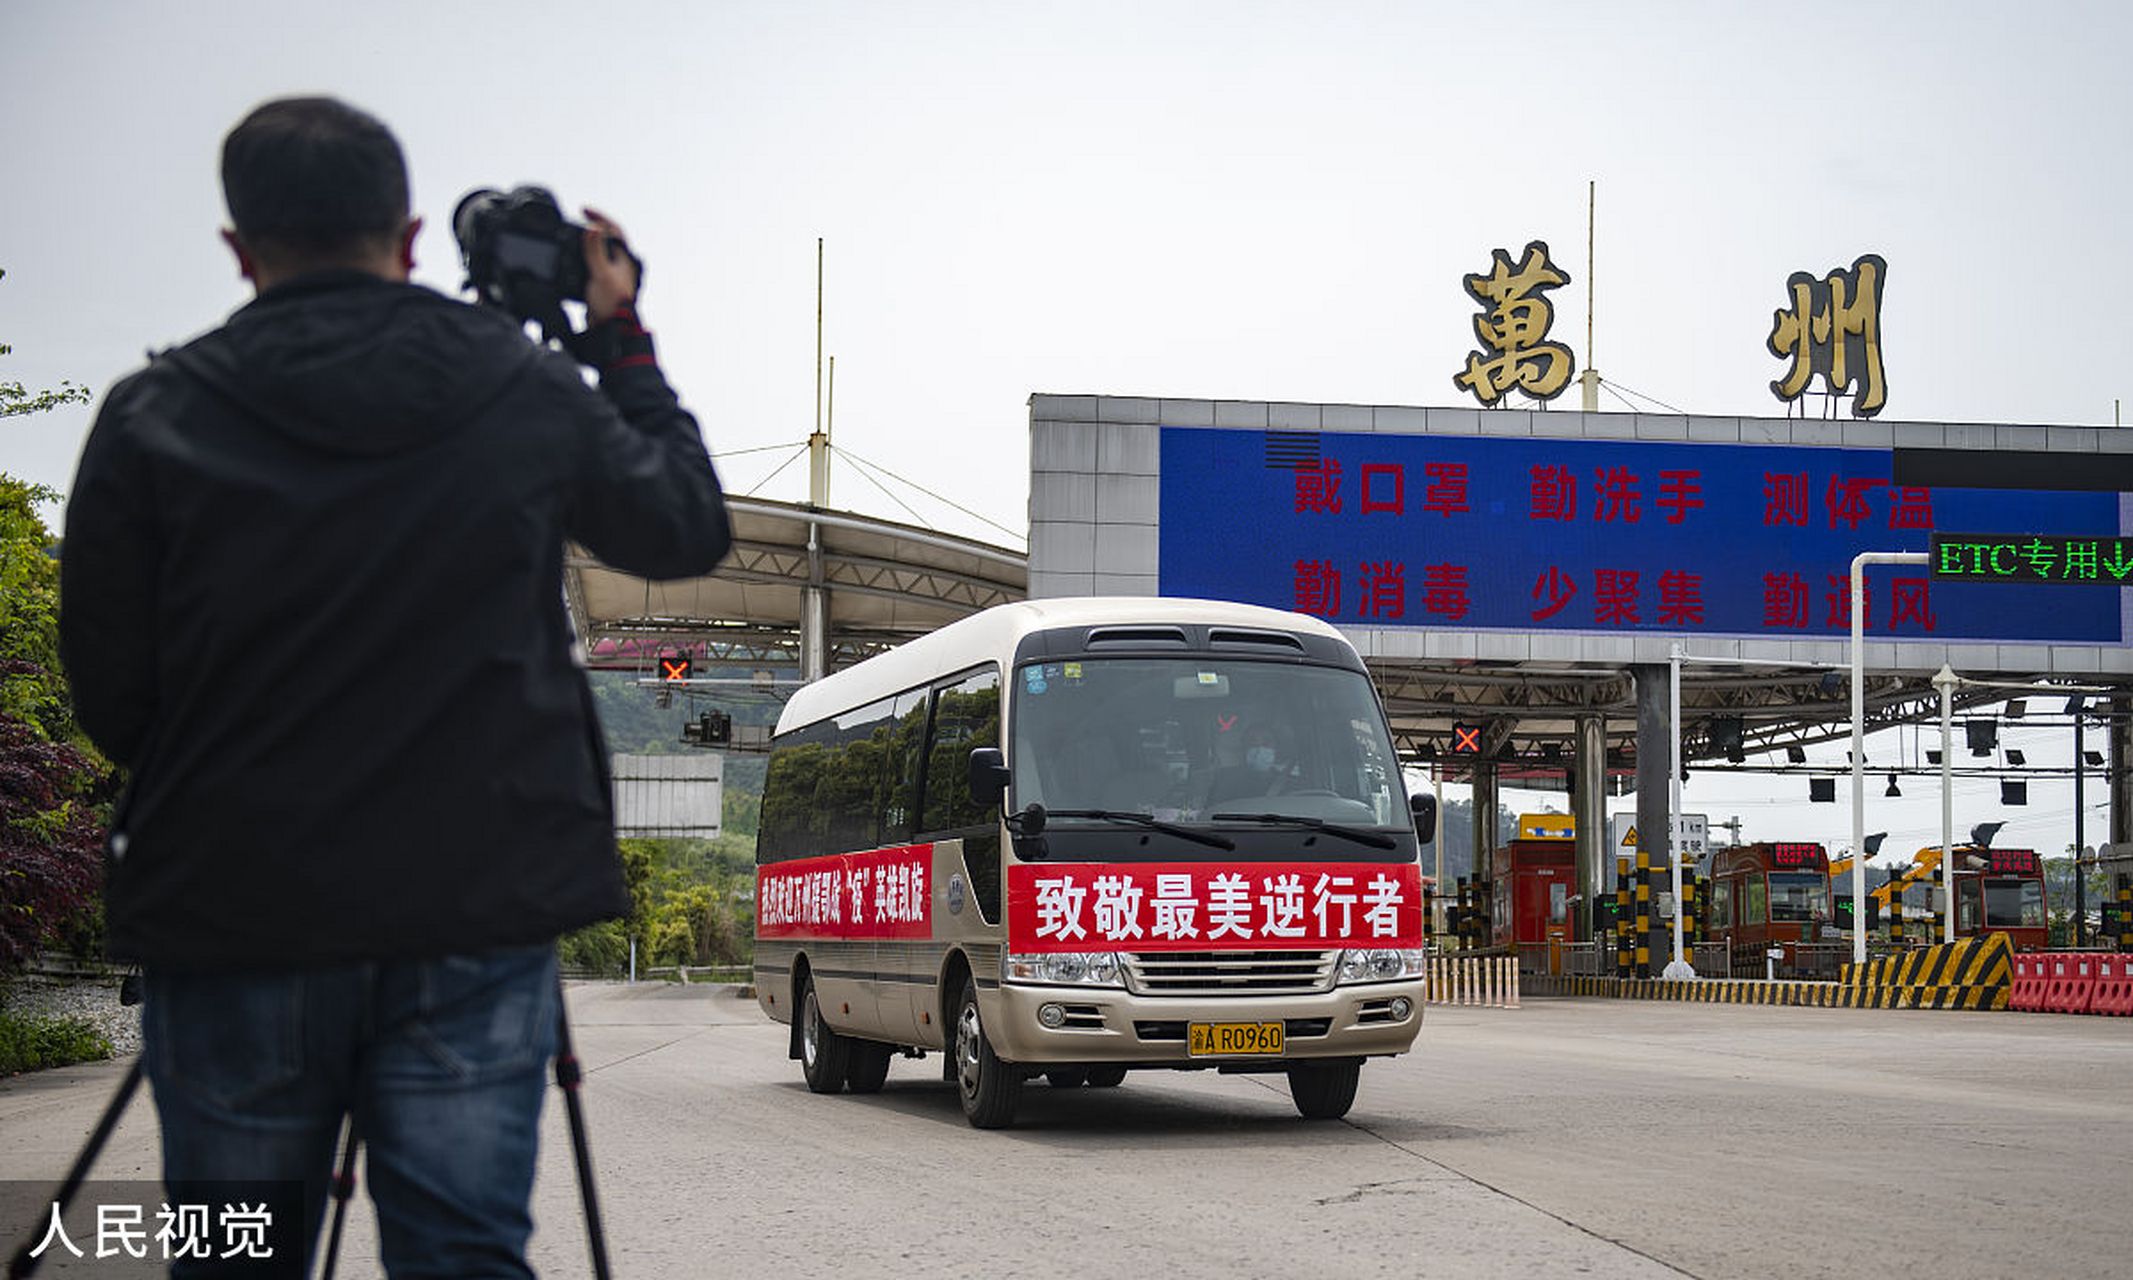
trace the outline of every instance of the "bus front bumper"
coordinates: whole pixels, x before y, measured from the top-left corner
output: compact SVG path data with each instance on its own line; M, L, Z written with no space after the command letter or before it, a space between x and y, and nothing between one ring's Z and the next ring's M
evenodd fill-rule
M1425 984L1418 980L1339 986L1326 992L1240 997L1168 995L1153 998L1118 989L1003 983L980 1001L986 1034L999 1058L1021 1064L1125 1064L1263 1069L1289 1061L1395 1055L1409 1051L1421 1027ZM1191 1024L1228 1024L1282 1022L1283 1046L1281 1054L1193 1055L1188 1040ZM1045 1025L1044 1007L1056 1006L1057 1027Z

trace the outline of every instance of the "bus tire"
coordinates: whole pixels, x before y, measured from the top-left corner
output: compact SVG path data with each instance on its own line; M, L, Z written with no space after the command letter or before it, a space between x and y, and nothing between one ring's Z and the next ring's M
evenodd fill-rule
M1098 1066L1087 1069L1086 1083L1092 1088L1112 1088L1122 1084L1127 1074L1127 1068L1120 1066Z
M1088 1073L1081 1068L1061 1068L1047 1071L1045 1077L1051 1086L1057 1088L1073 1088L1081 1086L1087 1081Z
M804 978L799 1007L803 1073L809 1089L814 1092L827 1094L840 1092L845 1086L852 1042L829 1027L822 1016L812 975Z
M1291 1066L1287 1073L1293 1104L1305 1119L1340 1119L1351 1107L1358 1088L1361 1062L1303 1063Z
M882 1090L892 1060L893 1046L880 1042L853 1039L849 1041L848 1062L846 1070L846 1082L851 1092L858 1094L872 1094Z
M966 1118L973 1127L982 1129L1003 1128L1012 1124L1023 1078L994 1055L982 1025L974 982L966 978L954 1027L953 1050L957 1073L957 1091Z

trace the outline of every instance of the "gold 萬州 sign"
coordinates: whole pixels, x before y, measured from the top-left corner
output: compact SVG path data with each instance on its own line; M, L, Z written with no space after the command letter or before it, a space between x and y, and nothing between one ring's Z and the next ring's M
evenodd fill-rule
M1886 271L1885 261L1877 254L1859 256L1850 270L1836 269L1820 280L1805 272L1794 272L1787 280L1791 308L1776 311L1767 344L1771 354L1791 360L1786 374L1769 385L1778 398L1789 403L1805 393L1816 374L1822 376L1829 395L1853 394L1852 414L1863 418L1875 416L1885 404L1886 395L1879 336L1881 297Z
M1544 241L1531 241L1515 267L1505 249L1494 249L1491 272L1464 276L1465 291L1484 308L1472 321L1483 350L1469 354L1464 370L1454 377L1455 386L1473 393L1485 406L1496 407L1509 392L1516 389L1537 400L1550 400L1567 387L1574 373L1574 360L1569 347L1547 340L1554 310L1544 295L1550 289L1568 283L1571 278L1550 262L1548 246Z

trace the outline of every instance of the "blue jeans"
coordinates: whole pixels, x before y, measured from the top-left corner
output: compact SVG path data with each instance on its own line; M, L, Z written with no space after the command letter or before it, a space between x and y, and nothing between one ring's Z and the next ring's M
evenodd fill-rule
M546 1066L555 1051L558 990L554 948L542 946L439 959L260 974L145 973L144 1062L161 1121L164 1180L172 1202L228 1202L234 1183L247 1183L297 1217L293 1255L234 1274L302 1276L316 1250L343 1117L352 1114L366 1154L364 1169L377 1214L381 1260L391 1277L531 1277L524 1258ZM226 1262L173 1262L173 1277L228 1275Z

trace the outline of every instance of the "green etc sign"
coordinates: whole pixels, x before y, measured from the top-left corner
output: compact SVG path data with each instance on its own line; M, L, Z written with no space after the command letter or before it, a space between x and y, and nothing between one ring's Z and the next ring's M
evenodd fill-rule
M1974 582L2081 584L2097 586L2133 586L2133 538L2072 535L1935 533L1930 538L1931 570L1935 579Z

